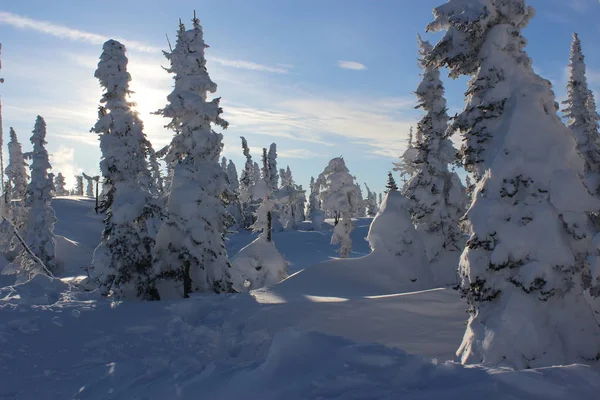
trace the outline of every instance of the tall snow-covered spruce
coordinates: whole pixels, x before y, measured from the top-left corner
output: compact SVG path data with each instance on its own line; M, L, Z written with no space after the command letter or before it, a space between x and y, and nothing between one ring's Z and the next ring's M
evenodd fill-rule
M582 52L581 42L577 34L573 34L573 38L571 46L569 66L569 79L567 85L567 98L564 102L564 116L568 119L567 125L575 135L578 150L584 158L585 164L584 176L589 189L595 194L600 195L600 136L598 132L598 113L589 106L594 103L593 94L588 86L586 75L586 68L584 56Z
M448 165L456 160L456 152L449 137L448 119L444 89L439 70L432 64L428 65L425 59L433 47L418 36L420 60L422 71L422 80L415 93L418 99L417 108L421 108L424 113L416 128L417 135L420 139L414 148L416 152L412 162L414 169L413 174L403 188L403 195L410 200L409 209L415 226L425 247L428 261L431 265L437 283L441 285L457 284L457 267L465 242L458 222L464 214L467 201L466 193L457 174L448 170Z
M25 226L25 240L29 248L44 264L52 272L56 271L54 231L54 225L56 221L54 211L51 206L52 194L52 181L48 173L51 168L48 153L45 147L46 127L46 123L42 117L38 115L31 139L34 148L30 154L31 164L31 180L26 189L24 204L28 209L27 222Z
M28 185L29 176L27 172L27 164L24 157L21 144L18 140L15 130L11 127L9 132L10 140L8 144L8 149L9 161L5 171L7 179L12 190L11 195L13 199L23 199L25 195L27 185Z
M65 186L66 186L66 184L64 176L59 172L54 179L54 183L56 192L56 196L67 196L69 193Z
M227 188L226 172L219 166L219 158L223 147L222 134L213 131L212 124L225 129L229 124L219 116L222 112L218 97L208 102L207 95L216 91L217 85L210 79L206 67L205 50L207 46L204 41L202 27L194 14L192 29L188 30L180 22L175 49L165 55L170 62L169 72L174 74L175 87L168 97L169 104L158 112L172 121L167 126L175 132L166 159L180 159L174 166L173 179L167 203L167 217L156 236L155 262L162 278L157 286L161 297L188 297L191 292L227 293L232 291L231 268L224 242L226 212L222 195Z
M524 50L526 41L520 34L535 12L522 0L451 0L434 10L435 20L427 26L429 31L447 31L428 56L428 61L439 67L448 66L451 77L470 76L465 108L454 122L454 128L460 130L465 142L462 151L464 166L477 180L473 202L466 215L470 236L460 262L461 288L471 306L471 316L458 353L463 363L501 364L521 368L565 364L597 358L600 354L600 329L583 295L582 274L591 238L586 212L598 209L599 205L586 189L580 177L584 170L584 163L576 151L573 136L557 117L557 105L549 82L534 73L530 60Z
M243 221L243 228L249 228L253 224L255 217L256 206L252 196L252 189L255 183L255 179L253 171L253 167L252 156L251 156L247 141L244 137L240 137L242 142L242 147L243 153L246 159L244 166L239 179L239 198L242 211Z
M331 243L340 245L339 253L342 258L348 257L352 249L352 242L350 234L354 227L351 217L353 211L357 209L362 201L360 197L360 190L353 177L350 173L342 157L338 157L329 161L328 165L319 177L318 182L322 182L323 186L320 191L320 198L324 210L330 213L335 218L335 225L332 236Z
M102 106L99 119L91 131L99 134L102 157L100 164L104 185L105 196L101 205L101 210L106 213L105 224L100 245L95 249L93 261L93 275L103 293L117 299L158 300L159 296L154 283L155 275L152 263L152 252L160 211L156 198L151 194L152 186L148 184L153 180L146 158L146 137L143 132L143 126L134 109L134 105L130 100L129 84L131 77L127 70L128 61L125 46L116 40L108 40L104 45L95 75L105 91L101 99Z

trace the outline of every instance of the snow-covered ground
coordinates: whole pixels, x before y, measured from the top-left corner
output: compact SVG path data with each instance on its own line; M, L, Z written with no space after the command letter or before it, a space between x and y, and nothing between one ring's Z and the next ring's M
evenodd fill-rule
M522 371L462 366L454 362L454 353L464 333L467 307L454 290L438 288L411 292L407 286L382 276L382 265L374 257L335 260L336 248L329 244L331 232L292 231L273 234L277 247L290 263L290 277L279 285L240 295L198 296L179 301L110 303L94 294L78 291L69 285L69 278L82 274L99 239L103 221L93 212L94 202L82 197L61 197L52 201L57 215L57 259L63 267L62 282L41 276L23 285L0 288L0 399L440 399L595 399L600 391L600 376L592 367L577 365ZM370 253L365 238L371 219L359 219L353 232L354 258ZM227 244L231 257L256 236L243 233L229 236Z

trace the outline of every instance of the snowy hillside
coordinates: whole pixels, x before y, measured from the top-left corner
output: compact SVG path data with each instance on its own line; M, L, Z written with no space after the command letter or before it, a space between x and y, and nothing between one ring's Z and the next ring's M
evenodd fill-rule
M512 370L462 366L452 361L464 331L467 306L452 289L435 289L406 293L393 281L371 276L367 271L378 268L377 261L369 257L326 261L336 255L328 234L294 231L273 234L277 247L292 264L291 271L299 271L277 286L248 294L220 295L197 295L179 301L111 303L95 294L68 285L69 277L79 275L99 239L101 222L88 198L66 197L53 199L58 221L55 232L60 235L56 255L63 268L63 282L40 275L26 284L0 288L0 399L281 399L481 399L591 399L600 389L600 376L588 366L577 365L516 372ZM370 219L358 219L354 233L356 257L369 250L364 239ZM228 236L227 244L232 255L255 237L246 233Z

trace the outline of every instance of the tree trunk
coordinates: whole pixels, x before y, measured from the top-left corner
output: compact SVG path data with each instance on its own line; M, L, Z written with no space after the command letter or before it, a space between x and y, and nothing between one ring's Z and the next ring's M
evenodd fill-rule
M267 214L267 238L266 236L267 242L271 242L272 240L272 216L270 210Z
M189 260L187 260L183 262L183 280L184 298L189 298L189 295L191 292L192 281L190 275L190 264Z

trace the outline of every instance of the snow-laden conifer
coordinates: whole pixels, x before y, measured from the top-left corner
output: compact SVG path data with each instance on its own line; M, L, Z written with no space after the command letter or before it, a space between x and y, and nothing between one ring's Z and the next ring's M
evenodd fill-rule
M54 231L54 225L56 221L54 211L51 206L52 194L51 196L52 182L48 172L51 168L48 153L46 149L46 124L42 117L38 115L31 139L34 148L30 154L31 163L30 167L31 173L31 180L26 189L24 205L28 210L24 238L29 248L51 272L56 271Z
M276 143L271 143L268 153L268 161L269 175L270 179L269 184L272 190L276 191L279 186L279 178L277 166L277 152Z
M578 151L583 155L585 162L585 178L591 192L600 195L600 136L598 132L598 113L590 108L590 102L594 102L593 95L587 84L585 57L582 52L581 42L578 35L574 32L571 46L569 66L569 79L567 85L567 98L564 102L564 116L568 119L567 125L575 135Z
M307 213L308 219L312 222L313 229L317 230L321 229L323 223L325 219L325 216L321 206L320 195L320 182L311 177L310 186L310 192Z
M464 238L458 222L464 214L467 200L465 191L457 174L448 170L448 165L456 160L456 153L447 131L448 119L444 89L439 70L433 64L427 64L425 59L432 50L432 45L418 37L420 60L422 71L422 80L415 93L418 99L418 107L425 113L417 125L416 133L419 140L415 147L416 153L411 161L414 166L413 175L403 188L403 195L410 200L409 208L415 226L425 247L428 261L432 266L438 284L442 285L457 284L456 272L460 254L464 248Z
M228 178L230 191L230 195L229 204L227 207L227 212L232 218L235 222L235 226L239 228L244 228L243 223L243 215L241 206L240 201L240 188L236 166L232 160L229 160L228 164L226 167L226 173Z
M208 101L208 94L216 92L217 86L210 78L206 68L205 50L207 46L204 41L202 28L198 19L194 16L192 29L187 30L180 22L175 48L164 56L171 62L167 72L174 74L175 87L168 97L169 103L158 113L172 120L167 126L175 132L166 160L181 159L174 167L173 178L167 204L167 216L156 237L155 263L163 278L157 287L161 296L172 297L180 296L187 297L193 292L227 293L232 291L230 271L230 265L224 243L226 210L221 195L227 188L226 172L218 165L223 145L222 135L212 129L213 125L226 129L228 124L220 115L222 111L218 98Z
M18 140L15 130L11 127L9 132L10 138L8 145L8 149L9 161L5 171L7 179L12 190L11 194L12 198L22 200L24 197L28 183L29 177L27 170L27 164L23 153L21 144Z
M74 191L75 192L74 194L78 196L83 196L84 192L83 181L83 175L77 175L75 176L76 180L76 185Z
M398 191L398 187L396 183L391 171L389 172L388 173L388 178L385 186L387 190L384 192L387 193L391 191Z
M64 176L59 172L55 178L54 181L55 188L56 192L56 196L67 196L69 193L65 186L66 186L66 184Z
M352 211L357 209L360 199L360 192L354 178L349 172L342 157L338 157L329 161L328 165L319 177L318 181L323 182L323 186L320 190L320 199L324 210L332 214L335 220L335 225L332 237L331 243L340 245L339 253L342 258L348 257L352 249L352 242L350 234L354 227L351 217Z
M256 207L252 197L252 188L255 183L253 171L254 166L247 141L244 137L241 136L243 153L246 159L243 169L240 175L239 184L239 197L243 218L243 228L249 228L254 223Z
M403 181L404 182L414 175L416 171L416 166L414 162L417 155L417 149L415 148L415 144L418 143L418 139L415 143L413 132L413 127L410 127L409 134L407 140L407 147L400 157L400 161L393 163L394 166L393 171L399 172L399 174Z
M93 177L83 173L82 175L83 177L86 181L86 185L85 196L88 197L94 197L94 188L95 180Z
M600 353L600 330L583 295L582 274L591 240L586 212L597 210L600 205L587 191L580 177L584 170L584 162L576 152L573 136L557 117L557 105L549 82L536 75L524 47L526 42L520 33L535 13L523 0L451 0L434 10L435 20L427 26L430 31L447 31L427 59L436 66L449 68L452 77L470 76L465 109L456 118L453 128L461 130L465 144L462 149L463 163L477 180L472 204L467 213L469 238L460 263L461 289L471 306L471 316L458 354L464 363L504 364L520 368L565 364L597 358Z
M305 220L305 214L304 209L306 201L305 194L301 187L301 186L295 184L290 167L289 166L285 169L281 169L279 174L281 178L281 186L277 193L277 202L280 206L279 213L279 219L284 229L288 230L293 229L301 222Z
M366 205L367 207L367 216L372 217L376 215L378 211L377 196L375 192L371 192L367 184L365 182L364 184L367 191Z
M161 210L154 195L158 194L157 183L152 175L146 159L148 150L152 149L143 132L143 126L130 99L129 84L131 77L127 70L128 61L125 46L116 40L108 40L104 45L95 75L104 90L101 100L104 104L99 119L91 130L99 135L102 158L100 164L103 180L103 190L105 195L101 205L101 210L106 213L105 224L100 245L95 249L92 265L93 276L104 294L120 299L158 300L159 296L155 286L155 273L152 262L152 251ZM88 183L92 183L93 179L88 179Z
M266 286L270 286L279 282L287 277L287 263L282 255L278 251L272 238L272 214L275 209L275 202L272 198L273 193L269 155L264 147L262 161L263 165L261 178L253 187L253 196L262 200L256 212L256 220L252 227L253 231L259 233L258 238L241 250L232 260L232 274L233 288L239 292L247 291Z

